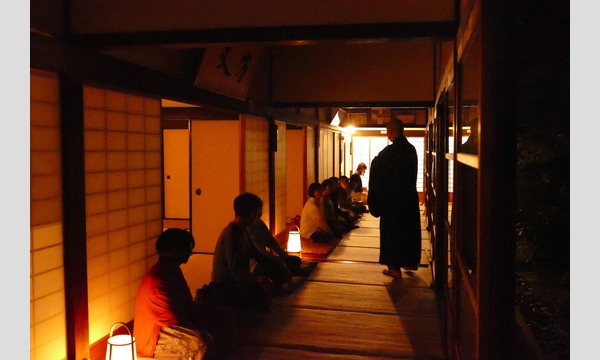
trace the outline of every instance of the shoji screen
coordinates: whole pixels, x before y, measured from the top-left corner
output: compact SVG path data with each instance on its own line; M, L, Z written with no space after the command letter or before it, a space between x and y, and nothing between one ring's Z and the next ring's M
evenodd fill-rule
M343 155L342 150L340 146L341 138L341 134L339 133L333 133L333 176L337 177L339 178L341 174L342 176L341 167L341 156Z
M326 148L327 145L326 140L326 134L324 130L320 129L319 128L318 149L318 172L316 180L318 182L322 182L326 177L326 164L325 160Z
M286 157L285 161L286 165L286 217L292 218L301 214L305 200L306 188L307 188L305 176L306 172L305 166L306 162L306 128L297 129L293 128L286 131Z
M109 333L112 324L119 321L126 322L133 319L136 292L140 281L147 269L156 259L154 247L155 241L162 230L162 191L161 150L160 100L148 98L86 86L84 90L84 128L87 247L89 303L90 344Z
M276 234L286 230L287 189L286 184L287 183L286 178L287 173L286 168L287 164L286 149L287 144L286 131L286 124L283 122L275 122L275 123L278 129L277 144L277 150L274 157L275 169L275 229L271 229L275 235Z
M352 138L353 144L353 168L352 173L354 173L359 163L364 162L367 166L367 170L362 177L362 181L363 187L368 187L371 160L384 148L388 145L388 139L384 136L356 136Z
M320 129L319 150L319 182L334 176L334 133L331 131Z
M418 159L417 182L417 192L423 192L424 158L425 153L424 151L425 141L423 137L412 137L408 136L407 138L410 143L415 147L417 153Z
M363 186L368 187L369 176L370 172L370 165L373 158L390 143L386 137L382 136L355 136L353 139L353 173L356 169L357 165L361 162L367 163L367 170L365 174L362 178ZM412 137L408 133L407 138L410 143L414 145L417 152L418 159L417 186L417 191L422 193L423 189L424 155L424 139L421 137Z
M31 70L30 79L30 360L57 360L66 358L66 331L63 247L62 193L59 88L58 78L53 75Z
M333 143L334 133L330 131L326 131L325 134L324 144L326 144L324 155L325 169L325 175L324 180L334 176L334 154L333 156L334 148Z
M269 210L269 165L268 150L269 146L268 135L268 122L266 119L252 116L245 116L245 190L259 196L263 201L263 214L262 219L268 226L270 217Z
M315 158L317 151L315 142L315 129L308 127L306 130L306 155L307 177L307 185L304 191L306 192L305 199L308 199L307 190L308 192L308 186L313 182L318 181L317 176L315 173Z

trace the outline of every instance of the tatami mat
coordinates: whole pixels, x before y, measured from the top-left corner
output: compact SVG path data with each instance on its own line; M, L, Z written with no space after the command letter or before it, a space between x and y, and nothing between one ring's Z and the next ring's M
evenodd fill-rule
M302 238L301 240L302 254L309 256L312 255L324 256L330 254L337 244L338 246L339 240L336 240L329 244L313 243L310 239L306 239Z
M380 244L379 243L379 237L365 236L345 236L340 242L338 246L345 246L364 247L379 248Z
M429 288L413 289L408 289L409 285L401 281L391 281L381 278L381 285L347 284L341 283L307 282L291 295L277 300L276 305L320 309L334 309L342 311L361 312L383 314L400 314L409 315L417 313L421 316L435 317L437 309L435 301L435 295Z
M405 359L442 359L440 336L432 325L435 321L429 316L404 316L396 314L379 314L333 310L309 309L293 307L275 306L269 314L259 323L245 322L246 326L242 330L245 335L244 342L252 346L256 345L305 350L316 352L359 355L364 356L384 356Z
M328 255L327 259L333 261L349 261L372 262L379 262L379 248L360 247L338 246ZM429 258L424 249L421 252L420 266L429 266Z
M336 282L352 284L379 285L390 285L393 279L382 274L382 270L386 268L381 264L353 262L349 263L337 262L320 262L308 279L310 281ZM402 283L408 287L430 287L432 280L430 268L420 268L416 271L412 272L403 272L403 276Z
M384 357L368 355L366 356L343 353L339 354L331 353L317 352L306 350L291 349L287 348L267 347L245 347L233 356L232 359L239 360L291 360L295 359L310 360L394 360L399 358L393 357Z
M352 230L351 234L347 235L350 236L368 236L379 237L380 234L379 227L359 227L359 228ZM359 221L358 225L360 226L361 223Z
M382 274L384 266L378 263L379 253L379 219L367 213L363 215L358 228L351 231L336 244L326 245L303 242L303 260L315 259L319 263L305 282L291 294L275 297L269 314L263 315L255 314L242 321L240 348L226 360L361 360L422 359L439 360L444 359L437 313L438 307L432 284L432 274L427 253L430 249L429 238L423 235L421 265L417 271L403 272L401 281Z
M379 223L380 223L379 219L361 219L358 224L360 226L358 227L371 228L379 228Z

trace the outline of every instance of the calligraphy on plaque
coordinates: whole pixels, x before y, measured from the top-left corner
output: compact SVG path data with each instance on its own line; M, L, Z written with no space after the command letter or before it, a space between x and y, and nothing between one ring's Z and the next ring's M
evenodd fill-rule
M262 53L262 48L258 47L242 46L214 46L207 49L200 65L199 71L196 77L194 85L199 88L241 99L245 99L259 60Z

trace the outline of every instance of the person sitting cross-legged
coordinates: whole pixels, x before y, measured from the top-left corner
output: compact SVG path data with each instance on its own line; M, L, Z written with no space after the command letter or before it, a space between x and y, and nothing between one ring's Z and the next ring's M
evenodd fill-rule
M301 216L300 229L300 235L304 238L310 238L313 242L329 244L335 239L334 232L331 230L324 217L320 202L323 194L323 186L317 182L309 184L308 192L309 198L304 205Z
M253 271L255 274L262 274L268 277L274 282L276 289L279 293L290 293L305 281L304 277L308 275L307 267L302 267L301 257L288 254L279 244L272 234L267 226L261 218L249 228L250 238L260 254L257 258L257 264Z
M257 266L262 255L254 245L251 238L249 229L261 218L263 202L257 195L250 193L244 193L237 196L233 201L234 215L233 220L227 224L221 233L217 241L214 252L211 283L206 288L197 290L197 301L213 296L209 287L213 287L216 293L210 300L238 311L260 312L264 313L268 312L275 292L275 284L269 277L254 270Z

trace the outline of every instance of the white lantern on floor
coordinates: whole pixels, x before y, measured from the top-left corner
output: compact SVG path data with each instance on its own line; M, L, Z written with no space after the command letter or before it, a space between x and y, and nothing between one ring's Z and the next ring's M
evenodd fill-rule
M114 324L111 328L109 336L107 343L106 360L137 360L137 354L136 349L135 340L126 324L121 322L119 322ZM117 335L113 335L113 331L117 325L122 325L127 330L128 334Z
M289 232L288 237L287 248L287 252L290 253L301 253L301 240L298 226L291 226Z

